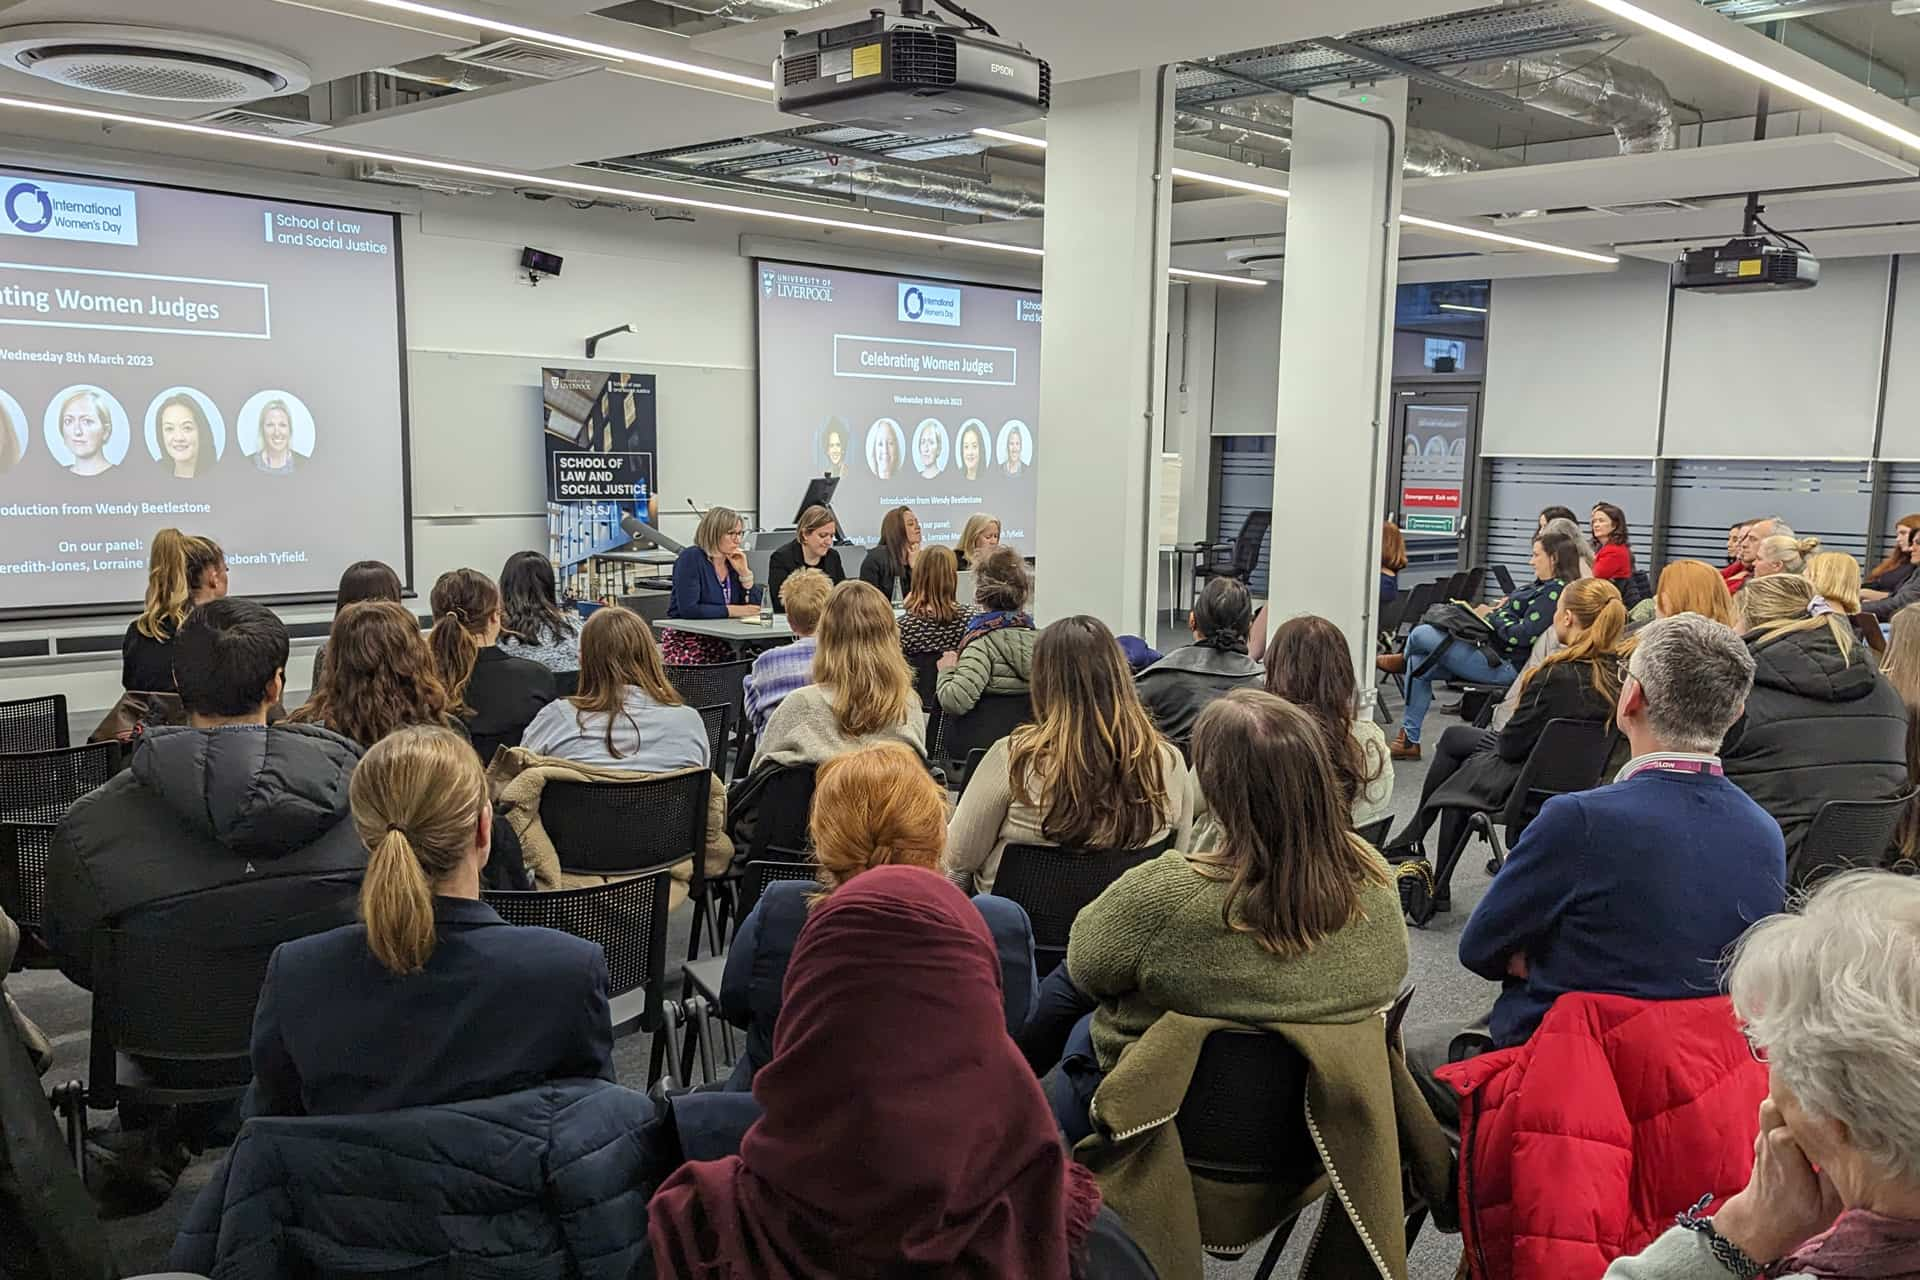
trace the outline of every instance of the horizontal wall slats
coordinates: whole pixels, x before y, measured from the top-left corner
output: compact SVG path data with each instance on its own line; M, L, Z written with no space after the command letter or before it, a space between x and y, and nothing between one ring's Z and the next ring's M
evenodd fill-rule
M1824 548L1864 557L1871 500L1871 470L1867 463L1770 460L1679 460L1674 460L1667 532L1667 558L1697 558L1716 565L1724 563L1727 532L1732 523L1770 515L1782 517L1801 537L1818 536Z
M1523 583L1531 576L1528 567L1540 509L1554 505L1570 507L1585 531L1595 502L1606 501L1621 506L1627 517L1630 539L1639 567L1646 567L1654 507L1654 464L1647 458L1543 458L1497 457L1489 459L1490 485L1482 561L1489 565L1504 564Z

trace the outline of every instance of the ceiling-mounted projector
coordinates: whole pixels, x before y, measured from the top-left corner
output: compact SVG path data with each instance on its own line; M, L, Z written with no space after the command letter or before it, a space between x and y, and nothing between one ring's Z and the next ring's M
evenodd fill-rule
M1819 260L1803 249L1774 242L1761 236L1740 236L1721 245L1685 251L1671 268L1671 283L1676 290L1757 291L1806 289L1818 284L1820 269Z
M1045 117L1050 99L1050 72L1047 63L1016 43L1002 39L992 27L950 0L932 0L968 23L964 27L924 13L923 0L902 0L898 19L877 11L861 22L804 33L788 32L773 70L778 110L826 122L864 125L899 133L939 135L1015 124Z

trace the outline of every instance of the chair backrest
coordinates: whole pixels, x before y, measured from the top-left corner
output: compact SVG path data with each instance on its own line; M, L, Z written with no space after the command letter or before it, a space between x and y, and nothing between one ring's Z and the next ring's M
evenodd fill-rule
M650 625L656 627L667 617L672 598L670 591L644 591L631 596L621 597L621 604L644 618Z
M1898 828L1913 800L1913 793L1887 800L1875 801L1834 800L1821 805L1793 858L1807 884L1850 867L1880 868L1890 865L1890 854Z
M1464 599L1469 576L1466 571L1460 571L1452 574L1443 581L1437 597L1442 601Z
M1322 1166L1304 1114L1308 1069L1306 1061L1282 1036L1245 1027L1214 1031L1205 1040L1175 1121L1187 1167L1219 1181L1271 1182L1286 1186L1305 1186L1319 1176Z
M773 856L776 852L803 852L811 846L809 823L818 767L810 762L790 765L768 766L769 772L759 790L747 860L751 862Z
M1249 512L1234 542L1232 556L1232 564L1236 574L1244 580L1252 575L1258 564L1261 548L1272 523L1272 513L1270 509L1257 509Z
M1018 903L1026 910L1033 926L1036 972L1043 979L1064 959L1072 925L1079 912L1129 869L1159 856L1171 845L1171 833L1151 847L1110 851L1016 844L1004 846L992 893Z
M1444 583L1429 581L1415 585L1407 596L1399 621L1401 630L1408 630L1419 624L1422 616L1435 601Z
M1376 848L1380 847L1390 834L1392 819L1390 815L1375 822L1355 829L1358 835Z
M482 897L508 924L556 929L599 944L605 953L609 979L609 1000L644 988L646 993L641 1028L651 1031L662 1026L668 905L671 887L671 872L665 871L581 888L550 891L487 891Z
M556 699L570 698L577 694L580 672L576 669L567 671L555 671L553 675Z
M1475 603L1479 602L1484 590L1488 570L1485 566L1473 566L1464 572L1461 592L1462 598Z
M689 706L699 707L722 704L732 707L737 721L744 713L744 680L753 665L751 659L719 663L690 665L667 665L665 669L670 681Z
M1600 722L1556 718L1548 723L1531 752L1508 799L1503 820L1510 839L1515 839L1546 801L1556 795L1588 790L1600 785L1615 735L1610 725Z
M0 822L0 909L24 929L37 930L43 920L48 856L56 824L31 822Z
M67 748L70 744L67 705L64 693L0 702L0 753L32 752Z
M963 714L945 717L942 730L942 749L950 760L963 761L973 750L987 748L1033 718L1030 693L1014 694L984 694L974 708Z
M108 781L118 769L119 744L109 741L42 751L0 754L0 820L58 822L75 800Z
M932 653L906 655L906 660L914 675L914 684L923 710L932 711L939 706L937 695L937 664L941 655Z
M987 748L976 748L968 752L960 773L958 789L958 795L964 796L968 785L976 770L987 753Z
M813 881L817 879L818 865L810 861L769 861L750 861L746 868L746 875L740 914L743 919L753 908L770 884L782 881Z
M1852 615L1849 620L1855 631L1866 644L1877 654L1884 655L1887 648L1887 640L1880 621L1872 615L1863 611Z
M541 821L564 870L593 873L631 872L672 864L692 855L696 884L703 883L709 795L713 777L710 771L695 770L685 774L644 780L612 782L549 781L541 791Z
M709 748L709 768L717 774L724 774L725 754L735 721L735 709L724 702L696 707L705 727Z

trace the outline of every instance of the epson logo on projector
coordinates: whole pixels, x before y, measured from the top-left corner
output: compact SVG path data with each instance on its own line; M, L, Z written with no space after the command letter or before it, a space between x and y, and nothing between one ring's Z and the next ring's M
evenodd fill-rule
M138 245L136 193L128 189L34 180L18 180L5 185L0 198L0 234L63 240L125 245Z
M764 297L811 302L833 303L833 282L830 278L768 269L762 269L762 288Z
M908 322L957 326L961 324L961 292L959 288L900 282L898 286L898 319Z

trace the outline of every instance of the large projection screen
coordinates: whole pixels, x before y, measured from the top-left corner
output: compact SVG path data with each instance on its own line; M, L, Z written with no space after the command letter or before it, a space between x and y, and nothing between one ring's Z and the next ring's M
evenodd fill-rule
M358 559L383 559L411 580L399 222L389 213L0 166L0 618L127 610L142 600L151 536L167 525L215 538L226 551L233 593L271 600L330 596L343 566Z
M913 507L928 542L956 542L968 517L983 510L1001 519L1003 541L1034 557L1041 309L1039 292L820 266L757 260L760 524L772 528L791 524L809 480L829 473L840 478L833 506L846 536L865 546L875 543L884 512L897 505Z

